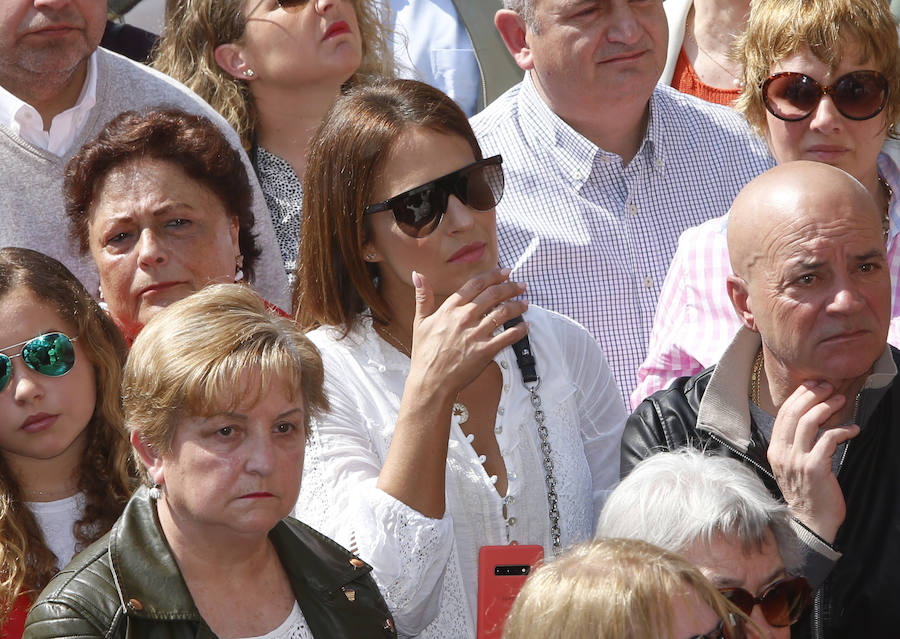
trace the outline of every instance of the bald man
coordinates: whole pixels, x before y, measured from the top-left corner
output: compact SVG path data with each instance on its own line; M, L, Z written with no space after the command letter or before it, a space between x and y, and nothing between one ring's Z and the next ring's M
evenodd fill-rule
M890 315L891 292L881 214L867 190L849 174L823 163L795 162L778 166L753 180L737 195L729 215L728 242L733 271L727 282L729 296L743 326L717 365L692 377L684 377L642 402L627 422L622 444L622 475L626 476L638 461L660 451L690 446L742 460L758 474L772 493L787 502L806 557L801 573L820 591L819 601L792 631L792 636L848 637L869 634L896 636L900 630L900 608L895 601L900 588L900 385L895 383L900 353L886 344Z

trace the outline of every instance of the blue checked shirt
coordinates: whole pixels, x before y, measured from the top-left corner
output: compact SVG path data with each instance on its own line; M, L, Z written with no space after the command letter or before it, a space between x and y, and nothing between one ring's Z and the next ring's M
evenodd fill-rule
M512 268L513 279L527 283L527 296L532 303L563 313L583 324L602 345L626 404L637 382L637 369L644 360L659 291L682 231L726 212L742 185L774 164L764 144L735 112L658 85L650 99L650 116L645 138L635 158L623 168L620 156L603 151L565 123L542 101L527 72L523 80L470 120L486 157L501 152L506 182L504 197L496 209L501 263Z

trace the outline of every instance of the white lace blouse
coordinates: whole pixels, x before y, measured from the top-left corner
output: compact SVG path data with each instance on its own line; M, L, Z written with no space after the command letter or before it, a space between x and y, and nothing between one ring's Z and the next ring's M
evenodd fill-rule
M308 334L323 354L330 411L314 424L295 516L353 550L374 567L374 576L393 613L398 631L405 636L475 638L478 548L518 540L519 544L542 544L548 557L552 552L546 485L533 410L511 348L503 349L495 359L502 373L502 389L494 429L508 474L507 497L501 497L455 417L451 426L446 475L446 515L441 519L428 518L376 488L376 482L391 441L410 360L378 336L368 318L363 318L344 340L336 329L324 326ZM539 393L545 410L557 486L563 547L591 537L604 498L618 480L620 439L625 415L618 390L603 353L585 329L568 318L531 305L525 315L541 381Z

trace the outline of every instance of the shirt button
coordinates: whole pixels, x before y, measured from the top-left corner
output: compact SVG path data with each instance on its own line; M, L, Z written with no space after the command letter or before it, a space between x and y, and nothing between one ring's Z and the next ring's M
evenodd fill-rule
M517 479L517 475L515 471L509 471L508 474L508 479L512 481L514 481Z
M136 611L142 611L143 607L142 603L138 600L134 598L130 598L128 604L130 608Z
M644 285L647 289L652 289L654 286L654 279L650 276L646 276L643 281Z
M515 502L515 497L512 495L507 495L504 499L504 503L507 505L513 505Z
M497 411L499 415L503 415L504 413L505 412L503 407L499 407Z
M494 429L495 434L499 435L500 434L503 432L503 429L501 425L497 425Z
M632 216L636 216L638 212L638 210L636 206L632 203L627 206L627 210L628 214Z
M517 519L514 517L510 517L507 521L509 526L515 526L517 522Z
M664 165L664 161L660 158L656 158L654 162L655 167L658 168L662 168Z
M505 369L509 368L508 367L508 364L505 359L500 362L500 366Z
M503 392L508 392L510 388L510 385L508 384L504 384L503 387Z

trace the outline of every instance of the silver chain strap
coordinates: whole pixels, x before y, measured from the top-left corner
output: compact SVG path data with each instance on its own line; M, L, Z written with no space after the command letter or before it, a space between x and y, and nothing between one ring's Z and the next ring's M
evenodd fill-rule
M554 555L559 556L561 552L561 532L559 524L559 518L558 497L556 491L556 480L553 473L552 449L549 440L549 433L545 423L545 418L540 396L537 392L540 386L540 377L533 385L525 384L530 394L530 399L534 412L535 420L541 441L541 451L543 455L543 462L548 500L551 538L553 546Z

